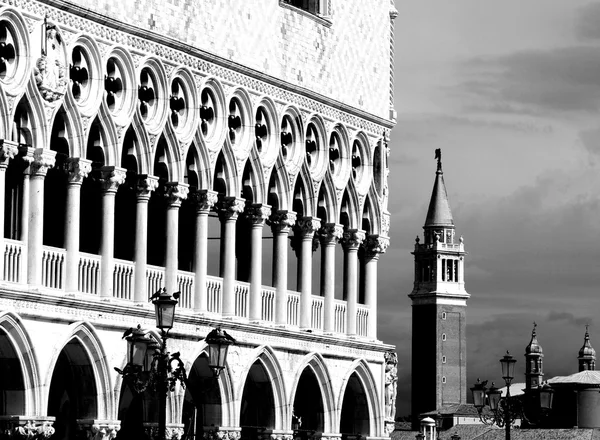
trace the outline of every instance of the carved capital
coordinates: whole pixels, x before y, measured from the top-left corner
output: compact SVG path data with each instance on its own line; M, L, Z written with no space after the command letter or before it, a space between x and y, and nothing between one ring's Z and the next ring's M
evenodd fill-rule
M148 175L139 175L136 184L136 194L138 199L149 200L152 191L155 191L158 187L158 178Z
M274 233L289 233L291 229L294 225L296 221L296 213L292 211L285 211L281 210L272 214L269 219L269 223Z
M103 166L101 176L102 191L110 193L116 193L119 186L125 182L126 176L126 170L123 168L112 166Z
M50 438L55 432L53 425L55 417L15 416L0 416L0 433L4 434L4 438L19 440L45 440Z
M271 213L271 206L264 204L254 204L247 207L245 211L246 219L253 225L264 225L266 221L269 217Z
M390 243L390 238L378 235L370 235L366 237L366 241L362 244L365 252L365 257L368 259L378 258L379 254L385 253Z
M259 433L259 440L293 440L293 431L275 430L265 430Z
M296 229L295 233L297 233L303 237L313 236L315 232L319 231L320 223L320 219L313 217L303 217L296 222Z
M78 420L78 429L84 433L82 437L88 440L111 440L115 439L120 428L120 420L112 421L83 419L85 420Z
M240 198L232 197L224 197L216 204L219 215L220 220L222 221L231 219L236 220L239 214L243 212L245 208L245 200Z
M91 171L91 167L92 161L87 159L79 158L70 158L66 160L66 164L68 175L68 182L71 184L81 184L84 178L88 176Z
M343 235L343 226L340 224L328 223L323 225L323 226L319 231L319 238L322 245L329 244L336 244L340 240Z
M241 428L230 428L216 427L216 428L208 430L204 432L204 440L239 440L241 437Z
M352 230L346 230L343 235L341 242L345 250L358 250L359 246L363 243L366 235L364 231L356 229Z
M46 176L48 169L52 168L55 164L55 160L56 152L52 150L47 150L42 148L38 148L34 150L33 156L33 160L30 166L30 172L32 176Z
M165 196L167 199L168 206L180 207L181 202L187 198L189 191L189 185L187 184L176 182L171 182L166 184L165 185Z
M197 190L190 192L188 197L192 202L195 206L198 213L207 213L214 207L218 200L218 196L217 192L210 190Z
M4 139L4 140L0 139L0 169L5 169L8 165L9 160L14 158L18 153L18 144L15 142Z

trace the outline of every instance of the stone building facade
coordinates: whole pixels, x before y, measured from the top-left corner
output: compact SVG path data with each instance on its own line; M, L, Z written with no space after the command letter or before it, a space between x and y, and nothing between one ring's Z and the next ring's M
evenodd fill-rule
M133 393L117 373L127 362L123 331L137 324L154 329L154 311L147 298L160 287L181 294L168 349L180 352L189 376L187 388L179 387L168 398L167 419L170 438L346 438L387 436L395 398L395 357L377 337L377 261L389 244L387 140L395 118L392 106L393 20L397 14L390 0L235 1L0 0L0 230L3 261L0 265L0 422L7 437L72 439L83 433L94 439L127 438L150 435L157 423L153 399ZM215 380L208 369L204 336L218 325L236 338L225 371Z

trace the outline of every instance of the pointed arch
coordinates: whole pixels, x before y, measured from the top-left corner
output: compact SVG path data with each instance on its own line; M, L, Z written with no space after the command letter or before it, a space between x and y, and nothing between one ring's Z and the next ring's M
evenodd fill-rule
M317 215L321 220L321 224L330 223L336 223L338 218L339 219L337 197L335 187L331 174L327 172L324 179L320 184L317 202Z
M274 213L277 210L291 210L291 204L290 200L291 194L290 177L281 156L279 156L271 172L267 189L267 202L272 208Z
M185 155L186 159L186 167L190 166L187 160L190 154L190 151L193 151L194 163L194 169L198 178L198 189L208 189L212 188L210 156L199 130L197 130L194 137L187 150Z
M59 127L56 123L63 124L64 134L62 137L67 141L69 148L68 157L83 157L85 133L79 111L74 108L67 109L63 103L55 112L50 120L49 126L52 128L48 134L47 143L43 144L51 146L52 138L55 134L55 127ZM61 121L56 120L61 117Z
M225 143L218 156L214 166L213 177L213 189L224 196L233 196L237 197L240 193L238 173L237 165L234 154L231 148Z
M120 162L120 150L123 139L119 139L116 127L112 119L104 107L101 107L98 112L94 122L97 122L101 128L100 131L104 145L104 149L106 160L106 165L119 166Z
M314 182L306 164L304 164L300 172L296 177L292 199L292 208L297 214L299 218L303 216L312 216L316 214L315 206L316 202L314 192Z
M32 146L34 145L34 133L37 129L34 125L34 116L32 108L26 95L25 94L15 100L15 104L12 110L13 112L12 118L6 118L7 129L6 136L11 136L12 140L20 144L24 144ZM14 124L11 128L10 124Z
M0 114L5 116L0 120L0 139L9 139L11 131L11 126L13 118L9 113L8 104L6 96L3 89L0 87ZM19 102L16 99L15 102Z
M135 112L131 121L130 129L135 133L137 139L136 150L136 157L138 164L138 174L148 174L152 175L153 171L153 160L154 158L152 150L152 146L148 132L146 128L142 122L138 112Z
M167 166L169 177L169 182L176 182L183 183L183 174L184 160L182 159L178 144L175 134L171 128L167 125L164 132L160 135L155 152L155 162L156 160L156 155L159 154L159 144L163 144L165 164Z
M32 80L28 82L26 90L27 103L31 110L31 114L32 118L31 122L32 132L32 145L39 145L44 146L49 145L47 141L50 135L51 125L49 128L46 118L44 107L40 93L35 84L35 80Z
M324 412L324 428L323 432L334 432L338 424L336 417L336 404L330 375L323 357L320 353L312 353L306 354L296 369L296 374L290 390L290 399L288 403L289 407L293 408L301 377L305 369L310 369L314 374L317 380L321 392L321 396L323 400ZM291 420L287 420L286 426L291 426Z
M355 229L359 228L359 200L355 184L351 181L349 181L341 201L339 223L350 229Z
M241 417L241 406L245 384L249 377L252 366L257 362L263 367L270 382L273 394L274 414L275 417L273 429L285 429L284 423L287 421L290 413L284 385L283 372L273 349L267 346L260 346L255 349L249 357L250 361L246 365L240 376L241 380L236 393L239 408L237 412ZM234 426L240 426L241 419L240 420Z
M67 344L73 340L79 342L84 349L89 359L93 373L97 392L97 397L96 401L97 409L96 419L107 420L116 418L115 408L109 371L109 366L107 358L100 339L97 334L95 329L92 324L86 321L72 323L67 329L66 334L62 341L54 347L53 353L45 380L44 385L44 398L47 412L50 387L55 368L60 354Z
M255 147L252 149L244 167L240 184L242 195L246 200L250 200L254 203L266 203L266 191L265 187L263 166L259 155ZM252 197L246 197L247 193Z
M15 349L16 355L19 361L23 378L25 404L24 415L34 415L41 414L41 389L38 363L32 342L26 329L22 321L18 315L10 311L0 312L0 330L4 331Z
M369 413L369 437L378 437L384 435L381 428L383 425L383 420L380 397L377 388L377 384L367 362L363 359L356 359L351 365L346 374L339 392L337 401L338 403L337 407L342 409L345 393L352 376L355 374L366 396L366 401ZM338 429L334 432L340 432L341 427L338 424ZM340 411L340 424L342 415Z
M376 235L380 234L381 224L381 213L378 201L375 185L373 184L370 188L363 205L362 211L361 228L369 235ZM364 224L366 219L369 224Z

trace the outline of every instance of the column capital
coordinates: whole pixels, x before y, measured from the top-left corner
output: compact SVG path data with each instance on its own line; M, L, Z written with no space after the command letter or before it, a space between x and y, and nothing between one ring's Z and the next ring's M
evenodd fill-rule
M258 225L263 226L271 214L271 206L264 204L252 204L247 206L245 211L246 219L253 225Z
M174 182L169 182L165 184L165 196L167 200L168 206L178 207L182 204L180 203L187 198L189 191L189 185L184 183Z
M296 225L296 231L302 236L313 236L319 229L321 222L319 218L314 217L310 216L306 216L301 218L297 220Z
M284 210L280 210L273 213L272 214L268 221L271 227L273 232L283 232L288 233L294 225L296 221L296 212Z
M18 153L18 143L8 140L4 139L0 139L0 168L7 168L9 160L14 158Z
M145 200L149 200L152 191L155 191L158 187L158 178L147 174L141 174L143 175L138 175L136 183L136 195L138 199Z
M55 164L56 151L40 148L36 148L33 153L33 160L30 166L31 175L36 176L46 176L48 169L52 168Z
M91 170L92 161L87 159L79 158L67 158L66 164L68 175L68 184L77 184L81 185L84 178L87 177Z
M101 170L101 182L103 191L109 193L116 193L119 186L125 182L126 176L126 169L118 167L112 166L104 166Z
M245 208L245 200L241 198L231 197L221 197L216 206L219 214L219 218L222 220L232 219L236 220L239 214L243 212Z
M56 417L40 416L0 416L0 431L9 439L49 439L55 432L53 425Z
M112 421L106 420L84 419L77 420L79 430L85 432L85 438L95 440L112 440L116 437L120 427L121 421L119 420Z
M241 436L241 428L237 427L211 427L209 430L205 428L204 435L204 440L239 440Z
M366 233L362 230L357 229L348 230L344 231L343 236L341 240L342 245L345 250L358 250L359 246L362 244L365 239Z
M390 238L378 235L368 235L362 246L364 250L366 258L371 259L378 258L380 254L385 253L390 243Z
M343 225L334 223L325 223L319 231L319 239L323 245L328 244L335 244L342 238L343 234Z
M188 197L192 202L195 206L198 213L207 213L214 207L218 200L218 194L216 191L206 190L198 190L190 191Z

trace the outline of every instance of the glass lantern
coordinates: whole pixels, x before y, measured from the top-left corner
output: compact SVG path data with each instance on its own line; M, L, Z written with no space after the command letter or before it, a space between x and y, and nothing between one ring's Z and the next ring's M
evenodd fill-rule
M175 307L177 303L177 300L171 298L171 295L165 294L160 296L152 302L155 305L156 327L164 331L170 330L173 326L174 321Z
M219 328L215 328L206 336L205 340L208 345L208 360L209 366L212 370L215 376L219 376L220 372L225 368L227 355L229 346L236 342L231 336L227 335Z
M510 385L514 377L514 372L516 361L513 356L510 355L508 350L506 354L500 361L502 369L502 376L505 381L508 387Z

